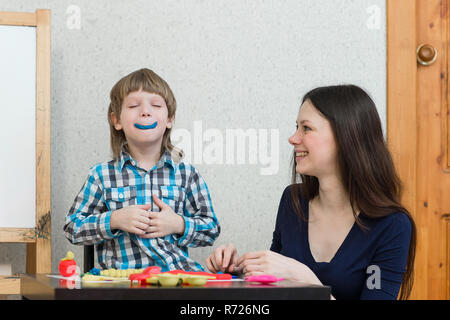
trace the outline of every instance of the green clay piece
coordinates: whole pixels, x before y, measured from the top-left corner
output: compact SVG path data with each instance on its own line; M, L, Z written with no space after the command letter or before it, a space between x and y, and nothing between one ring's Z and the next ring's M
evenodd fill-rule
M190 277L185 277L184 282L185 283L186 283L193 286L200 286L205 285L210 277L206 276L188 276Z
M159 274L157 278L158 278L158 282L161 286L166 287L174 287L178 285L181 279L178 275L166 274Z
M157 285L158 283L158 278L157 276L154 276L147 278L146 281L147 284Z

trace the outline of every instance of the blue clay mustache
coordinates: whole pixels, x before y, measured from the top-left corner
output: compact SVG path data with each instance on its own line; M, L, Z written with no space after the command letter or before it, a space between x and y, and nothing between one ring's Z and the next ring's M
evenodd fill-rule
M153 129L157 126L157 122L156 120L153 124L149 125L143 125L136 123L133 125L137 128L142 130Z

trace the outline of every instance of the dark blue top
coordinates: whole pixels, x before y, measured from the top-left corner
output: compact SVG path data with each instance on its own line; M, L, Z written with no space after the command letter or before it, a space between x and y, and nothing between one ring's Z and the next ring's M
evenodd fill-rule
M366 216L361 212L358 217L369 230L362 230L355 222L344 241L330 262L316 262L310 250L308 238L308 223L304 221L297 215L293 206L290 187L286 187L280 202L272 244L270 250L295 259L309 267L324 285L331 286L332 294L336 299L396 299L400 288L407 261L412 225L407 215L401 211L381 218L372 219ZM304 201L299 194L304 216L308 219L309 201Z

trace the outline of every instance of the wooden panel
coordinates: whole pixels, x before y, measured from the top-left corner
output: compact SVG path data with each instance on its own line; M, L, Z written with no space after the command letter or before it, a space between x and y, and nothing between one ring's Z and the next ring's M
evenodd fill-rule
M432 45L438 52L438 58L435 63L429 66L418 65L417 76L417 145L418 149L417 158L417 221L419 234L417 268L423 278L416 279L421 284L419 297L429 299L445 299L447 295L447 272L446 249L447 245L446 232L442 219L443 213L450 209L450 203L448 194L450 189L450 174L442 169L446 167L444 161L445 157L444 148L446 144L446 134L445 127L446 117L442 114L447 107L448 63L447 55L448 37L448 0L417 0L417 45L424 43Z
M38 237L35 243L27 245L27 273L51 273L51 223L50 219L51 215L51 186L50 141L51 134L50 129L51 122L50 111L50 51L51 47L50 42L50 10L36 10L37 34L37 68L36 72L37 76L36 105L36 157L37 161L36 176L36 190L38 190L36 196L36 204L37 208L36 217L36 225L40 232L46 236Z
M0 276L0 295L16 295L20 294L20 279L19 277L11 276Z
M4 242L17 243L32 243L36 241L37 236L35 230L36 229L20 228L0 228L0 243Z
M0 11L0 25L6 25L27 26L36 26L36 15L33 13L12 12L8 12Z

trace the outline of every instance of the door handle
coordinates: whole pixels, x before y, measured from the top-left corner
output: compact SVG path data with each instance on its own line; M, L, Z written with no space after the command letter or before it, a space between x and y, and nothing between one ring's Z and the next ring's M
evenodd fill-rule
M417 60L421 65L428 66L432 64L436 61L437 57L437 51L432 45L426 44L422 44L417 47L416 54Z

